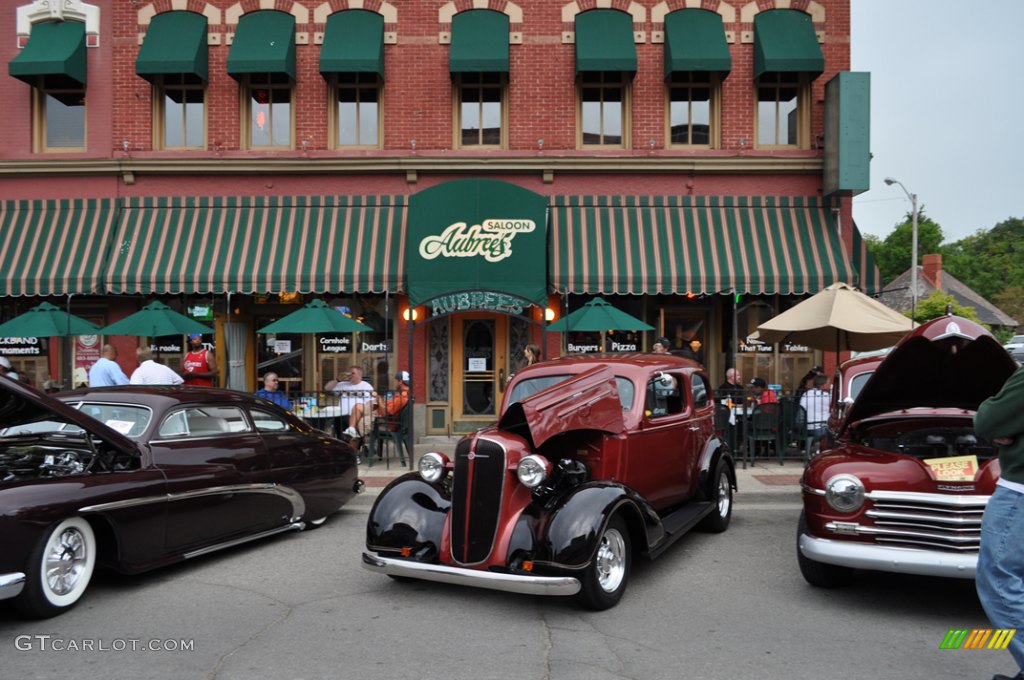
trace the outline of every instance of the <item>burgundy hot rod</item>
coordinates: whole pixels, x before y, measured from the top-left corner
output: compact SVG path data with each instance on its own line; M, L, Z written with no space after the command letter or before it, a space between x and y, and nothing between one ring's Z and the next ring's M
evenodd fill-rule
M972 418L981 402L998 391L1017 365L989 332L967 319L948 316L932 320L911 332L885 357L869 357L848 362L839 369L832 387L831 449L812 459L802 478L803 509L797 534L797 558L803 577L814 586L835 587L846 583L857 569L964 578L974 578L980 537L981 517L1000 473L995 447L975 433Z
M26 615L48 617L72 607L84 594L96 565L106 565L125 573L136 573L279 532L317 526L361 489L352 447L315 430L276 405L244 393L207 388L125 386L78 391L49 396L5 378L0 379L0 599L11 598Z
M452 461L439 452L423 455L418 470L393 481L376 500L368 520L364 567L396 578L414 578L529 594L578 595L586 606L598 610L616 605L626 588L634 553L654 557L695 525L720 533L730 524L735 474L732 457L715 433L713 400L706 374L697 363L673 356L632 354L567 357L527 367L511 380L498 424L459 441Z

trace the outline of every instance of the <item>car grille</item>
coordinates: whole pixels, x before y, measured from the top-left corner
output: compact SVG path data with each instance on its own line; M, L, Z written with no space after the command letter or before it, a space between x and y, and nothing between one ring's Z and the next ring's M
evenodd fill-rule
M491 553L499 521L506 472L505 451L499 444L482 438L464 440L458 444L455 454L451 516L451 534L450 538L452 557L455 561L464 564L477 564L486 560Z
M939 494L917 493L874 492L866 495L874 504L865 514L874 520L874 527L860 526L857 532L861 534L873 534L877 542L882 544L945 550L957 552L977 552L979 548L982 516L989 497L976 495L966 496L946 496Z

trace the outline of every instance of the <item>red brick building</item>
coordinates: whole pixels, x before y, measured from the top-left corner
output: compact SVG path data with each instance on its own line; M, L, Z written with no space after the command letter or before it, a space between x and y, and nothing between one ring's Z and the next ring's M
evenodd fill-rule
M385 2L378 0L147 0L46 3L23 1L0 12L1 56L9 65L0 87L9 122L0 130L0 311L4 320L45 298L104 325L117 320L155 298L209 320L226 385L251 390L262 372L276 369L292 390L315 390L347 365L362 364L378 389L395 368L412 369L419 432L467 429L492 418L505 380L521 363L525 343L542 343L548 356L594 347L648 350L656 336L667 335L677 351L694 351L716 377L735 361L748 379L757 375L790 389L819 356L806 348L758 346L745 340L759 322L838 279L875 291L879 281L852 221L850 196L868 188L867 74L849 74L850 0L640 0ZM344 309L374 330L346 336L265 336L255 331L315 297ZM596 295L655 327L654 332L545 333L545 319L560 318ZM40 355L13 356L33 378L68 377L70 362L87 365L90 349L51 338ZM126 370L136 338L116 338ZM173 365L181 339L163 339Z

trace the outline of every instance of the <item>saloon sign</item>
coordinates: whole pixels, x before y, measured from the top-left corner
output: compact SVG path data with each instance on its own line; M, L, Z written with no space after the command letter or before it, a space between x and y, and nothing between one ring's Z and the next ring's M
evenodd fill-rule
M411 196L409 209L408 290L411 305L434 304L448 313L468 307L484 309L519 306L520 301L528 305L544 306L547 300L547 198L511 183L493 180L470 179L446 182ZM516 305L505 304L506 298L515 298Z
M428 236L419 243L419 253L422 258L429 260L439 257L482 257L489 262L497 262L512 256L512 241L517 234L533 232L537 226L532 220L500 219L486 219L482 224L469 226L464 222L455 223L446 228L440 236Z

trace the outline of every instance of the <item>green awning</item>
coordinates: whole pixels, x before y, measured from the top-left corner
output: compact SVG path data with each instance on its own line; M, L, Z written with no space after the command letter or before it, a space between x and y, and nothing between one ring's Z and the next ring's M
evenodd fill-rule
M807 73L819 75L824 71L824 57L818 42L810 15L796 10L781 9L761 12L754 16L754 78L770 72Z
M171 11L158 14L152 19L136 60L136 74L151 81L155 76L175 74L186 74L195 76L204 81L208 79L207 16L187 11Z
M61 296L69 294L101 293L102 273L107 251L114 238L116 211L114 201L109 199L64 199L60 200L0 200L0 296Z
M9 74L34 86L38 76L64 76L84 86L87 78L87 64L85 30L85 23L74 21L41 22L33 25L28 43L25 47L9 64Z
M635 73L637 69L637 57L634 39L632 16L624 12L608 9L589 10L577 15L575 22L575 71L577 75L586 72L599 72L606 71Z
M874 295L881 292L883 287L880 271L868 246L868 242L863 237L858 227L854 223L851 257L853 265L858 274L857 285L861 291L869 295Z
M733 292L756 294L800 294L817 292L835 281L855 284L858 276L847 256L827 204L814 197L712 197L556 196L551 207L550 283L555 292L587 294L707 294Z
M295 58L295 19L293 15L283 12L271 10L262 10L245 14L241 16L227 60L227 73L237 79L247 74L258 73L273 73L286 74L294 80L296 76Z
M666 78L677 72L711 72L728 73L731 69L731 58L725 36L722 18L718 13L700 9L685 9L670 13L666 16L664 24L665 38L665 48L664 61Z
M131 198L124 208L116 235L108 242L117 244L105 273L107 293L268 293L285 292L321 293L402 291L404 284L406 196L301 196L297 197L217 197Z
M461 12L455 15L452 22L452 33L450 55L450 73L509 73L509 17L501 12L480 9Z
M320 72L324 75L335 73L374 73L384 79L384 19L381 14L364 10L348 10L334 13L328 17L324 39L320 54Z

